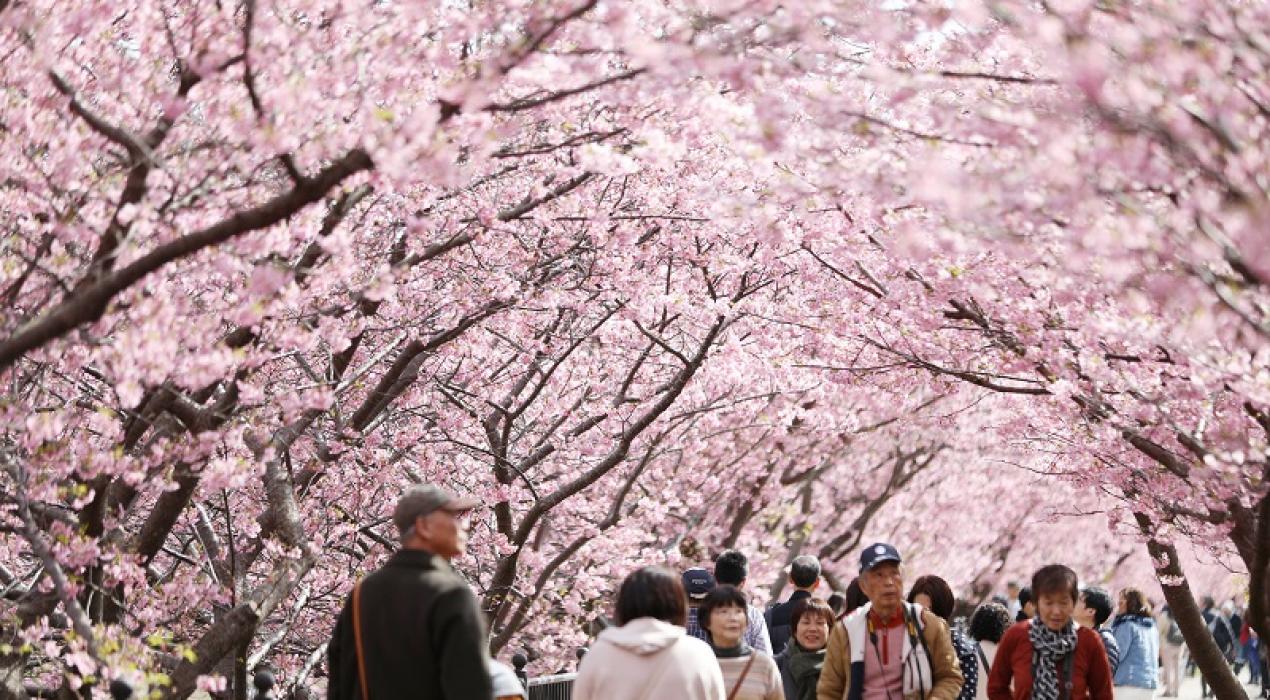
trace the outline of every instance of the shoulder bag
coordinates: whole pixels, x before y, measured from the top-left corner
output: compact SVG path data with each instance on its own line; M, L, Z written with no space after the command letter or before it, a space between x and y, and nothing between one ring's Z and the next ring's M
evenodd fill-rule
M729 694L727 700L734 700L741 688L753 665L755 656L760 652L753 651L742 672L736 683Z

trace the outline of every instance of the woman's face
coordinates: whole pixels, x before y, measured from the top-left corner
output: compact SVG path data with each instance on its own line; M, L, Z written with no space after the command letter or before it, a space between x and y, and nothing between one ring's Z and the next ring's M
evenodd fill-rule
M1121 594L1118 599L1117 610L1119 614L1125 614L1127 611L1127 599L1125 595Z
M1038 613L1043 623L1048 628L1054 631L1061 631L1072 619L1075 603L1069 592L1043 593L1038 600Z
M721 648L729 648L738 646L748 623L746 608L733 605L712 609L706 629L710 632L714 645Z
M830 625L821 614L805 614L800 617L795 632L795 639L802 648L809 651L817 651L824 648L827 644Z
M925 609L930 610L932 606L932 601L929 595L923 593L919 593L913 597L913 603L919 605Z

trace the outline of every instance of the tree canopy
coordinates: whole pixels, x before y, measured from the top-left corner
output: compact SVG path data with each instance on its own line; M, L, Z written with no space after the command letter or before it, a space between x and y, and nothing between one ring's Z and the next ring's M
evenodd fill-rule
M0 212L0 372L4 438L0 445L0 696L124 677L171 697L241 685L245 668L272 663L296 698L320 693L322 648L350 585L395 546L390 506L408 484L433 480L483 501L463 570L490 618L492 651L530 647L545 665L572 655L618 579L638 562L698 563L733 545L755 556L752 585L777 595L788 558L812 552L845 584L863 538L892 538L922 566L980 598L1007 576L1079 547L1081 575L1097 580L1157 579L1204 669L1217 668L1193 596L1227 584L1227 567L1249 585L1250 619L1267 639L1270 566L1270 166L1270 6L1217 0L872 2L485 0L354 3L337 0L225 0L215 3L0 0Z

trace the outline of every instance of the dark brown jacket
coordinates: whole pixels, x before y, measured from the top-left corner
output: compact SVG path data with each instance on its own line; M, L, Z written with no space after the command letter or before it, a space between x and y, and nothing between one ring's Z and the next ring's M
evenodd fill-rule
M360 686L352 617L351 594L340 614L328 648L328 700L393 700L401 697L422 700L491 700L492 688L486 658L486 634L478 605L468 585L444 560L426 552L401 549L383 567L364 578L361 591L361 626L369 693L363 697Z

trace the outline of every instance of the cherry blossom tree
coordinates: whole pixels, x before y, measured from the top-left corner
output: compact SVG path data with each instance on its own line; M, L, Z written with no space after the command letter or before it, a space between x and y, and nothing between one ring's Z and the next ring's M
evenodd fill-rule
M1059 529L1092 543L1079 567L1089 580L1125 581L1152 569L1219 697L1238 697L1201 623L1179 553L1240 566L1250 582L1250 619L1265 636L1270 540L1267 312L1265 8L1209 2L900 4L820 2L429 2L356 5L334 0L127 4L0 0L4 56L0 194L5 220L0 348L4 425L0 498L0 697L22 697L35 688L69 697L121 677L166 696L245 696L250 668L273 664L293 698L321 693L324 641L352 583L396 547L390 505L408 484L433 480L482 499L468 558L459 562L489 616L492 652L529 648L540 671L560 665L605 613L614 583L638 561L682 565L733 545L754 555L754 590L778 597L789 558L814 551L842 583L858 545L873 536L899 540L924 571L943 572L970 596L1061 553L1046 539ZM1214 587L1222 577L1207 563L1186 571Z

